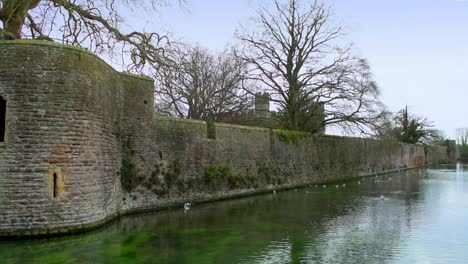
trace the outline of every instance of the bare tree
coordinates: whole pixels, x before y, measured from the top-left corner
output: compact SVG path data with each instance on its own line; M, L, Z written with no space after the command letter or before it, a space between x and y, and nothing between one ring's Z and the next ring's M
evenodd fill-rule
M18 39L28 36L34 39L59 39L67 43L78 46L83 46L97 53L109 53L114 52L118 49L130 55L132 68L137 68L146 64L157 66L165 62L164 57L164 50L169 42L165 35L135 31L127 33L122 32L119 27L123 19L121 15L123 10L139 5L149 6L155 9L159 6L172 0L0 0L0 20L3 26L0 30L0 39Z
M387 111L383 111L376 123L376 125L374 131L374 138L378 140L389 141L397 141L397 135L395 121L395 113L385 110Z
M160 114L195 119L199 119L209 121L218 121L220 117L226 114L243 112L251 107L252 103L242 87L243 87L245 79L245 67L244 63L227 52L224 52L218 55L213 55L207 50L200 47L191 47L184 45L173 49L170 57L174 64L166 67L161 67L156 76L158 83L156 91L157 105L157 110Z
M363 133L372 123L379 111L379 89L373 80L367 61L352 56L350 44L339 44L343 39L342 27L333 25L331 19L332 13L329 7L317 1L288 0L285 5L279 0L275 0L273 9L261 8L258 12L258 16L252 19L255 30L247 30L244 26L235 34L243 47L235 54L250 65L250 77L263 85L264 88L272 93L272 99L287 118L287 128L295 130L307 130L307 125L310 120L316 118L317 112L309 109L317 109L317 105L321 106L324 111L321 126L330 125L336 125L345 128L356 128Z
M457 128L456 131L456 139L458 144L463 146L468 145L468 128Z
M456 140L458 145L458 149L459 155L460 157L463 161L468 160L468 128L464 127L465 128L457 128L456 131Z

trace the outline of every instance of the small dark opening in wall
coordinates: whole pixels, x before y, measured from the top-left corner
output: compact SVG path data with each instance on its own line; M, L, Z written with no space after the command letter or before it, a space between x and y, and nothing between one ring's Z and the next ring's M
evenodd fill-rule
M162 151L159 151L159 156L162 161L163 159L163 155Z
M144 104L146 105L148 103L145 99Z
M57 175L55 172L53 175L53 198L56 198L57 196Z
M5 140L6 122L6 101L4 98L0 97L0 142L4 142Z

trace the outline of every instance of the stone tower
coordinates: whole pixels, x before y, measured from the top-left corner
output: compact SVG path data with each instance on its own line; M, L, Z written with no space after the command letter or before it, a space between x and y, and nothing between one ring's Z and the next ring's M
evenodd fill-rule
M15 40L11 41L0 41L0 61L9 63L0 63L0 236L47 235L87 229L97 225L118 214L123 204L123 193L120 181L123 156L123 141L131 134L136 145L141 141L143 128L152 120L154 84L152 79L118 72L95 55L79 48L42 41Z
M258 118L266 119L271 117L270 110L270 94L266 92L262 93L258 92L260 93L256 93L255 98L255 117Z

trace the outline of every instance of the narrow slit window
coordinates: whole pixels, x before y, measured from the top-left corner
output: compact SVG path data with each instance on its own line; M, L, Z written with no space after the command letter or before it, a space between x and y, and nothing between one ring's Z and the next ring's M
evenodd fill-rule
M57 198L58 193L57 192L57 175L55 172L53 175L53 198Z
M0 97L0 142L5 142L6 123L6 101L4 98Z

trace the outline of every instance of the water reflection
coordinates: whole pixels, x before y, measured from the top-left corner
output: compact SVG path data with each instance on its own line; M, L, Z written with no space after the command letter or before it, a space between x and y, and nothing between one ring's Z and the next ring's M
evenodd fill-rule
M468 263L468 204L467 166L458 166L433 168L422 172L412 172L365 179L341 186L311 188L202 205L193 205L191 210L185 213L183 209L125 218L104 229L89 234L65 238L42 240L0 242L0 263L201 263Z

